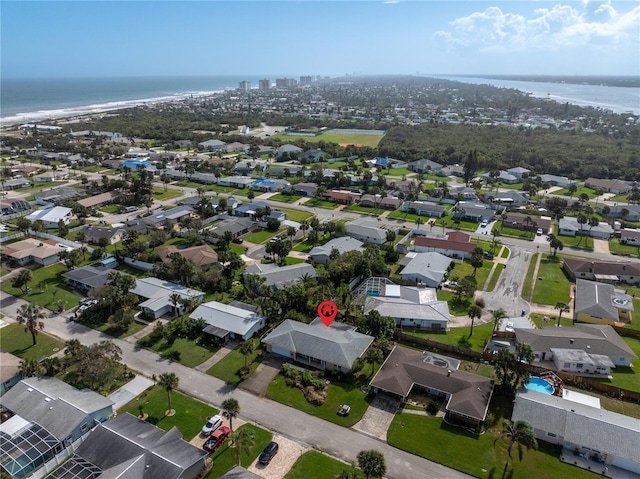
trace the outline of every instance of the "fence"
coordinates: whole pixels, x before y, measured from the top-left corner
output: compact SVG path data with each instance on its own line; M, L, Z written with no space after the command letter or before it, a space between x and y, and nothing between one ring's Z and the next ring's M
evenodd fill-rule
M394 334L394 339L399 342L413 346L420 346L435 352L440 351L446 352L457 356L461 356L475 360L481 360L484 354L464 347L456 346L442 343L426 338L410 335L400 331L396 330Z
M30 479L40 479L44 477L60 466L63 463L71 456L91 433L82 436L51 459L44 464L41 468L37 469L34 473L30 475Z

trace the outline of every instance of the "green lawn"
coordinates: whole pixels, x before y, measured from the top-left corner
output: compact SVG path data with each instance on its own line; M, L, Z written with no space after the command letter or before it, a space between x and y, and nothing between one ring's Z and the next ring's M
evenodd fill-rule
M521 295L521 297L527 301L531 301L531 289L532 283L534 279L533 277L538 258L539 253L534 253L531 258L528 268L526 277L524 279Z
M463 316L467 315L468 308L471 304L471 300L468 298L462 297L459 301L456 297L456 293L452 291L445 289L437 291L437 298L440 300L447 301L449 308L450 314L454 316Z
M378 144L385 134L374 134L327 132L321 134L317 136L301 137L287 134L286 132L281 132L272 136L272 138L278 138L285 142L290 142L294 139L298 139L302 138L305 142L310 143L327 142L339 144L351 144L368 146L374 148L378 146Z
M474 325L473 334L469 339L470 326L452 328L445 332L415 331L410 331L404 328L404 333L414 336L427 339L454 346L462 346L477 352L482 352L486 343L490 338L493 331L493 322L489 322L484 324L478 324Z
M287 195L280 193L278 193L268 198L270 200L287 203L294 203L298 201L304 197L297 195Z
M306 400L301 390L295 387L286 386L283 375L279 373L273 381L269 384L266 396L273 400L345 427L351 427L361 419L373 397L364 393L360 388L372 378L367 376L371 371L371 365L366 363L363 372L358 378L355 384L351 384L340 382L332 382L327 386L328 392L325 401L321 406L313 405ZM351 406L350 414L346 417L336 414L342 404L347 404Z
M485 291L490 292L494 291L495 288L503 270L504 269L502 264L498 263L497 263L495 267L494 271L491 277L488 285L485 290Z
M278 231L274 232L263 229L259 229L244 235L243 239L249 242L257 244L261 244L266 242L276 235Z
M500 236L510 237L532 241L535 236L533 232L521 230L519 229L508 227L503 226L501 221L497 221L494 227L500 231Z
M306 220L310 220L314 215L308 211L288 208L277 208L281 211L286 213L289 220L299 222Z
M152 194L154 199L160 201L177 197L183 195L182 191L176 189L168 188L165 192L164 188L154 187Z
M168 400L167 393L161 386L157 385L147 390L125 405L118 411L120 414L128 412L135 416L140 414L140 405L143 409L143 412L149 415L149 419L162 429L166 431L170 430L173 426L177 426L186 441L189 441L200 434L201 429L208 417L220 413L217 409L174 390L171 393L172 407L177 413L173 416L165 416L165 412L168 408Z
M245 357L235 348L221 360L212 366L206 373L224 381L229 384L237 385L243 380L238 374L239 369L245 366ZM258 346L254 352L247 357L247 364L250 368L253 365L257 366L260 361L256 361L262 351L261 344L256 340L252 340L255 346Z
M52 182L36 182L33 186L26 188L21 188L20 191L22 193L29 191L37 191L52 188L58 186L65 185L68 181L54 181Z
M63 342L46 334L46 319L43 321L45 325L44 331L40 331L36 336L37 344L33 345L31 333L25 331L25 326L17 323L11 323L0 329L0 350L10 353L22 359L38 359L49 356L65 348Z
M500 257L503 258L508 258L510 252L509 247L508 249L505 245L502 250L500 254Z
M416 175L416 173L411 171L407 168L392 168L381 171L383 172L381 173L386 176L390 176L397 177L405 175Z
M499 434L493 429L479 436L470 433L462 429L445 424L442 418L410 414L397 414L392 422L387 434L387 439L390 445L466 473L479 478L495 478L500 477L505 464L508 444L504 441L494 442ZM508 477L518 478L523 477L541 479L595 479L598 475L564 463L559 460L560 448L541 442L538 450L525 450L521 462L518 458L518 454L514 451L513 458L510 463ZM501 419L496 427L499 432L502 423Z
M614 238L609 241L609 249L612 254L623 255L627 255L635 258L640 256L640 248L631 245L621 244L619 238Z
M632 297L634 308L633 318L631 322L625 326L629 328L634 329L640 330L640 287L623 287L627 294Z
M557 325L558 314L557 316L557 310L555 315L547 315L548 321L544 322L544 314L534 313L530 314L529 318L533 321L537 328L548 327ZM561 316L560 325L563 327L574 327L573 319L564 312L562 318Z
M300 456L285 477L285 479L319 479L334 478L344 471L350 472L360 478L365 478L360 470L316 451L309 451Z
M310 207L319 207L321 208L333 210L339 206L339 204L331 201L318 199L316 198L311 198L311 199L306 202L305 201L305 206Z
M99 209L100 211L109 214L115 214L119 212L122 207L123 206L121 206L117 204L109 204L107 205L101 206Z
M592 189L585 186L579 186L575 192L572 195L567 188L565 188L558 190L553 193L555 195L560 195L570 197L568 200L571 204L574 201L578 201L578 199L582 193L586 193L590 199L596 198L595 190Z
M562 235L557 237L563 242L565 248L572 248L585 250L589 251L593 251L593 238L586 236L574 236L576 237Z
M562 256L553 257L548 254L543 254L537 276L534 280L535 284L532 300L535 303L555 306L559 302L563 302L569 304L570 296L570 288L572 284L561 268L562 260Z
M159 353L166 353L170 351L178 351L180 354L180 359L178 362L188 367L195 367L208 359L220 348L209 344L200 339L194 340L178 337L173 343L169 343L165 338L154 344L149 344L146 342L150 341L150 334L139 340L138 344L148 348Z
M309 242L308 242L306 238L305 240L298 243L293 247L294 252L295 251L307 253L317 244L313 244Z
M637 357L636 359L632 361L632 367L617 367L612 369L611 373L612 379L599 379L600 382L609 384L626 389L640 392L640 339L638 339L627 337L623 337L623 339L628 346L633 350Z
M114 337L119 338L125 338L129 336L138 332L146 327L146 325L137 321L133 321L126 330L122 330L113 326L112 324L108 323L99 323L88 321L77 321L86 326Z
M357 212L358 213L376 216L380 216L386 210L382 208L378 208L362 206L356 204L352 204L344 208L343 211Z
M467 259L462 263L456 263L455 266L449 275L450 280L454 280L454 278L461 279L467 276L473 276L473 267L469 263ZM476 271L476 278L478 289L481 290L488 277L490 271L493 265L492 261L484 260L483 266Z
M205 476L205 479L215 479L219 477L237 464L236 453L236 449L231 447L231 441L227 440L211 457L213 464L212 470ZM252 464L266 446L272 439L272 434L268 431L260 428L251 424L244 424L237 429L242 430L247 429L252 431L254 435L254 445L248 454L241 454L241 466L246 467Z
M67 310L77 306L81 297L63 284L60 274L66 272L67 268L61 263L56 263L52 265L32 270L32 281L29 283L30 291L23 295L20 290L11 286L11 282L4 282L0 285L0 289L5 292L49 309L55 309L55 304L58 300L64 302L64 309Z

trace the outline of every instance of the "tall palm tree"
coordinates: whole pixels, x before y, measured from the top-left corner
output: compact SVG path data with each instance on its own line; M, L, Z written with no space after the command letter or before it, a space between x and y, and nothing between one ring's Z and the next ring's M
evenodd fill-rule
M494 334L498 327L499 322L503 319L507 317L507 315L504 309L500 308L501 309L495 310L492 313L492 318L494 322L494 326L493 330Z
M69 355L72 357L76 356L82 351L83 347L82 343L77 339L71 339L65 342L65 355Z
M222 402L223 413L229 420L230 430L233 431L233 426L232 422L234 417L235 417L239 414L240 408L239 402L234 398L230 398Z
M523 452L522 445L528 449L537 449L538 445L531 426L525 421L519 420L514 423L505 419L502 432L496 441L507 438L509 442L508 449L508 454L502 476L503 479L506 475L513 447L517 442L518 446L519 457L522 461Z
M169 299L171 302L174 309L174 315L178 317L178 305L181 304L182 297L180 294L176 293L172 293L169 297Z
M553 309L555 309L559 311L557 325L559 328L561 319L563 313L568 313L570 310L570 308L566 303L562 302L557 302Z
M374 450L364 450L359 452L357 456L358 466L363 472L366 475L367 479L380 478L386 473L386 467L384 455L378 451Z
M168 403L168 411L171 412L172 410L171 391L177 388L179 384L179 379L175 373L167 373L165 372L160 375L158 379L158 383L167 391Z
M248 367L248 358L255 350L255 343L250 339L243 342L239 345L238 350L244 357L245 361L244 368L247 369Z
M482 308L476 304L471 304L473 305L470 305L467 312L468 316L471 320L471 325L469 337L471 337L473 333L474 321L475 319L479 319L481 317L482 313Z
M237 464L241 466L241 453L244 452L247 456L255 445L255 435L251 429L241 428L233 432L230 436L231 440L235 446L236 452L236 456Z
M40 320L46 319L46 315L44 312L42 307L33 303L26 303L21 305L18 311L17 319L20 324L25 324L25 332L30 332L32 336L33 345L37 344L36 336L39 330L44 330L44 322Z
M40 376L43 373L44 369L37 359L31 359L27 358L22 360L19 365L19 373L23 378Z

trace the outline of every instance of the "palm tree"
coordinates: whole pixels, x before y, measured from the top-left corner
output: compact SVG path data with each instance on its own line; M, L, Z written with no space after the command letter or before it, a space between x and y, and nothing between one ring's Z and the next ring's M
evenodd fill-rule
M371 363L372 367L371 376L375 371L375 365L382 363L384 359L384 355L381 349L377 346L373 346L369 348L366 354L366 360Z
M237 464L241 466L241 453L243 452L247 455L249 455L251 450L255 445L255 437L253 431L249 429L245 428L240 428L240 429L230 434L230 438L234 445L236 450L236 454Z
M528 449L532 448L537 449L538 445L531 426L525 421L519 420L514 423L505 419L502 432L496 440L496 442L501 439L507 438L509 442L507 458L503 472L502 478L504 479L507 471L513 447L517 442L520 460L522 460L523 453L522 446L524 446Z
M468 316L471 320L471 325L469 337L471 337L473 333L474 321L475 319L479 319L481 317L482 313L482 308L476 304L471 304L473 305L470 305L467 312Z
M381 478L386 472L386 466L384 456L383 454L375 450L364 450L359 452L357 456L358 466L361 469L368 479L377 478Z
M238 416L240 409L239 403L235 398L231 398L223 401L222 405L223 415L229 419L230 430L233 432L233 426L232 422L234 417Z
M498 327L499 322L503 319L507 317L507 315L504 309L501 308L492 312L492 317L494 322L494 326L493 330L494 334Z
M32 336L33 345L37 344L36 336L39 330L44 330L44 324L41 320L46 318L46 314L44 312L42 307L33 303L24 303L18 310L17 320L21 324L25 324L25 332L30 332Z
M64 350L65 355L69 355L73 357L77 356L82 350L83 349L83 345L81 343L78 339L72 339L65 342L65 352Z
M175 316L178 316L178 304L180 304L182 299L181 295L177 293L172 293L169 298L171 302L174 309L174 312Z
M12 287L20 289L23 294L27 293L29 289L28 285L32 278L32 274L30 270L26 269L21 269L18 275L14 277L11 283Z
M43 372L43 368L37 359L31 359L27 358L22 360L19 365L19 373L23 378L40 376Z
M558 328L560 326L561 318L562 314L566 312L567 314L570 310L570 308L567 304L563 302L557 302L553 309L555 309L559 311L557 324Z
M245 361L244 368L247 369L248 367L248 358L255 350L255 343L250 339L243 342L239 345L238 350L244 357Z
M172 415L170 414L175 411L172 410L171 391L177 388L179 383L179 379L175 373L162 373L158 379L159 384L167 391L168 403L168 410L167 415Z

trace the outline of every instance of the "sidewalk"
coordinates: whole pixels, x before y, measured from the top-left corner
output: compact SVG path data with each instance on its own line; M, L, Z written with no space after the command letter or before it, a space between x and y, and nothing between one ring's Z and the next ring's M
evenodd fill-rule
M213 356L194 368L200 371L206 373L208 369L221 360L234 349L240 344L240 340L234 339L218 350Z

